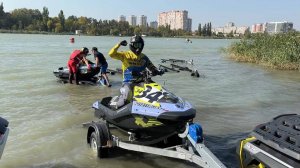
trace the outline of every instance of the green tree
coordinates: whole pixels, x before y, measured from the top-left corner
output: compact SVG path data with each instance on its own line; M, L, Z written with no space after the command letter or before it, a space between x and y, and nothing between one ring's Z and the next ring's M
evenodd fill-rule
M202 30L201 26L201 22L198 26L198 32L197 33L200 37L202 35L202 31L201 28Z
M250 39L251 37L251 33L249 29L248 28L245 32L244 36L246 39Z
M89 21L87 17L85 17L81 16L78 20L78 24L80 31L81 29L83 33L85 33L88 25L89 23Z
M207 26L206 23L203 27L201 35L202 34L203 36L207 36Z
M212 29L211 22L209 22L208 25L207 35L210 36L212 36Z
M76 16L72 15L73 16L70 16L66 19L65 24L65 31L70 32L75 32L75 31L78 27L78 18Z
M62 10L60 10L60 13L58 15L60 25L62 29L62 31L64 31L65 23L65 18L64 14Z
M3 2L1 2L0 9L0 17L4 17L5 11L4 13L4 9Z
M43 29L41 30L46 31L48 30L47 24L49 19L49 12L47 7L43 7L42 18L42 23Z
M98 21L95 19L91 18L91 24L88 28L87 30L87 34L92 35L98 35Z
M137 35L141 35L142 31L140 27L138 26L137 25L134 29L134 34Z
M3 4L3 1L0 6L0 29L4 27L4 23L5 17L4 19L5 15Z
M35 10L23 8L21 9L17 9L13 10L11 14L12 18L14 19L19 26L18 26L21 31L31 24L37 24L37 22L41 20L42 16L39 10L35 9Z
M61 33L63 31L63 27L62 27L61 23L56 23L55 28L55 33Z
M47 27L48 31L52 32L54 27L53 20L51 19L49 19L47 23Z

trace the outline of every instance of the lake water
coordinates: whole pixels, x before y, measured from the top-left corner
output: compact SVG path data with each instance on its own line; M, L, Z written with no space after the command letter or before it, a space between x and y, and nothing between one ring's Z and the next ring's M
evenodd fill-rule
M120 61L109 58L107 54L110 48L123 39L129 40L129 37L97 37L75 36L75 43L68 42L71 36L37 35L0 34L0 58L1 62L0 75L0 116L10 121L10 133L6 147L0 163L0 168L21 168L54 167L83 168L88 167L123 168L127 167L136 168L166 168L173 167L179 168L194 167L195 165L187 162L153 155L120 150L120 154L107 159L100 160L95 157L86 143L86 129L82 127L82 123L94 120L92 104L103 97L117 94L122 81L119 75L109 76L112 82L112 88L96 86L72 85L58 83L53 74L53 70L61 66L65 66L70 54L73 50L85 46L89 48L96 46L107 58L110 70L122 66ZM238 167L235 152L237 141L247 136L256 125L270 120L277 115L292 113L300 113L300 72L279 71L267 69L251 64L237 63L228 59L220 53L220 48L229 46L233 40L214 40L192 39L193 43L185 43L185 39L151 38L146 37L144 53L148 55L154 64L158 65L161 59L175 58L188 60L193 59L196 67L204 78L192 78L189 73L172 73L166 74L162 77L157 77L153 79L162 84L175 94L191 102L197 110L197 115L195 121L200 123L203 127L207 145L227 167ZM129 48L123 46L124 50Z

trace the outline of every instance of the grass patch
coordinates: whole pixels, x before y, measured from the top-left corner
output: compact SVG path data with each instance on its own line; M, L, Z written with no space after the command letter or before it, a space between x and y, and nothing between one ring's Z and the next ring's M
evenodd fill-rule
M256 34L249 38L244 38L237 42L231 44L226 50L226 51L230 58L236 61L241 62L247 62L259 64L276 69L287 70L300 70L300 37L294 32L289 33L284 33L272 35L264 34Z

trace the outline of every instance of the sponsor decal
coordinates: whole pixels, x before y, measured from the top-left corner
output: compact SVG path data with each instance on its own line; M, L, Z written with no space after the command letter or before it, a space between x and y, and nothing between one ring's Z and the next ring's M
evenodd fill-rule
M137 102L136 101L136 105L139 106L149 108L153 108L162 110L162 108L156 106L150 105L152 104L148 104Z
M137 116L136 115L135 120L136 125L138 125L142 127L150 127L162 125L163 124L155 119L142 117Z

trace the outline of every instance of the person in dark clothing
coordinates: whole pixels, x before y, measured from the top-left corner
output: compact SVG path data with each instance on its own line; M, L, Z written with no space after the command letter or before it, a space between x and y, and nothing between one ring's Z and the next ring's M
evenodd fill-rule
M101 69L101 74L104 78L108 87L111 87L111 83L110 85L109 80L107 74L108 63L107 63L106 59L102 53L98 51L99 50L95 47L92 48L92 52L94 55L94 57L96 61L96 67L102 68Z

